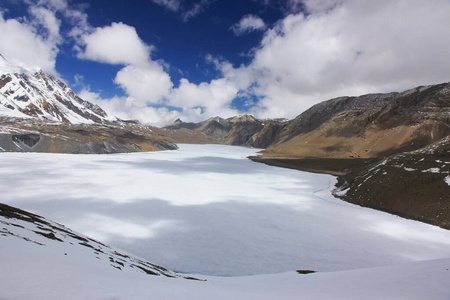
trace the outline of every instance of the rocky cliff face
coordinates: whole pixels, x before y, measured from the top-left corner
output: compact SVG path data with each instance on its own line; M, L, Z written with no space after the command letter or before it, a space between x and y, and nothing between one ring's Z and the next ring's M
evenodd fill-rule
M323 102L314 106L294 119L277 134L273 143L264 153L269 156L316 157L338 157L342 158L355 157L379 157L405 151L410 151L424 147L450 134L450 83L416 88L401 93L373 94L356 97L342 97Z

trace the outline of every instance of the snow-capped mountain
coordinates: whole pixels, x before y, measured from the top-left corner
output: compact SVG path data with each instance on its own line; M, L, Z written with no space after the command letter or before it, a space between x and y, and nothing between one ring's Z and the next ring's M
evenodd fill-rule
M114 120L115 118L108 116L107 113L98 106L91 103L80 98L68 87L60 80L53 76L45 73L41 70L36 72L19 67L8 62L4 57L0 55L0 115L12 117L29 118L37 118L43 120L47 120L73 124L86 123L101 123Z

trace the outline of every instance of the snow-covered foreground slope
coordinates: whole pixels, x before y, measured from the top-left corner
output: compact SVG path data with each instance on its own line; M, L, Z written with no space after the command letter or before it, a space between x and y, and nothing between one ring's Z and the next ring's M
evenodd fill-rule
M42 215L98 240L118 247L154 263L179 272L200 274L233 276L274 273L303 269L319 271L335 271L379 266L450 257L450 232L439 228L346 203L332 197L329 191L334 186L335 178L331 176L306 173L267 166L249 161L244 157L254 154L255 150L229 146L181 145L181 150L164 152L109 155L69 155L26 153L1 153L0 158L0 187L4 203Z
M87 238L90 244L105 251L94 253L91 248L80 245L79 235L75 238L63 234L53 227L55 237L62 240L49 239L32 231L43 231L41 223L38 227L21 220L0 217L2 232L0 239L1 252L0 259L0 299L33 299L37 300L70 299L200 299L244 299L248 300L281 299L421 299L449 299L450 289L448 283L450 279L450 259L445 259L370 269L301 275L291 272L279 274L239 277L204 277L207 281L188 280L163 276L148 275L135 268L129 268L130 257L122 251L99 244ZM4 235L6 227L13 235ZM67 227L62 229L72 233ZM49 224L58 227L54 222Z
M159 267L142 261L123 251L92 240L56 223L22 212L0 205L0 265L0 299L191 299L376 299L448 299L450 292L448 285L450 278L450 259L445 259L378 268L349 271L300 275L294 272L278 274L241 277L205 277L208 281L184 280L178 275Z

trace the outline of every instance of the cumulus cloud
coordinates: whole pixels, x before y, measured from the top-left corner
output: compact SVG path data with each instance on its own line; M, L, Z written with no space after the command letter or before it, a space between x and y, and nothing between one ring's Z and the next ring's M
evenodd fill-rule
M242 35L242 34L254 31L261 30L265 30L266 26L264 22L260 17L253 15L247 15L243 17L242 18L242 19L231 27L232 31L237 35Z
M138 64L147 62L150 55L151 47L146 45L139 37L134 27L121 23L112 23L111 26L96 28L92 33L84 35L82 38L85 45L84 51L77 54L79 58L87 59L100 62L112 64Z
M59 51L57 46L59 39L57 22L53 20L43 11L37 12L36 10L36 14L42 13L42 19L34 20L32 24L14 19L5 20L2 13L0 11L0 52L5 58L11 62L26 68L33 69L42 69L49 73L56 74L55 65L57 55ZM38 23L47 31L45 36L38 33L36 27ZM45 22L43 24L39 22Z
M67 35L61 34L61 29L63 21L68 23L72 28L68 36L74 37L85 33L89 31L90 27L87 21L87 15L80 10L70 7L66 0L28 0L23 2L27 5L28 15L14 19L5 19L2 11L0 9L0 38L2 42L0 44L0 52L11 62L30 69L42 69L48 73L57 74L55 68L56 58L59 52L59 48Z
M167 97L173 85L169 74L165 72L161 66L155 62L148 62L141 65L129 65L120 70L117 74L115 79L115 83L120 85L125 90L128 95L141 101L143 101L149 104L158 104L162 102L164 97Z
M173 85L169 75L164 69L162 63L152 61L150 55L153 47L148 45L141 40L134 27L121 23L112 23L112 25L94 29L92 33L88 33L82 37L84 48L78 55L79 58L86 59L111 64L125 65L116 75L114 82L120 86L129 96L142 103L151 104L158 104L162 102L164 98L168 96Z
M165 107L151 107L131 97L120 97L116 96L109 99L105 99L101 97L100 93L94 92L87 87L77 94L83 99L98 105L104 109L110 116L114 116L124 120L138 120L144 124L157 126L161 126L171 122L180 116L180 113L176 110L171 110Z
M186 110L197 107L201 107L205 110L201 113L207 117L222 114L226 111L231 112L229 105L236 96L238 92L238 90L234 84L228 80L224 78L213 80L208 83L204 82L197 85L189 82L188 79L181 79L179 87L177 89L173 90L169 98L169 103L171 106L180 107Z

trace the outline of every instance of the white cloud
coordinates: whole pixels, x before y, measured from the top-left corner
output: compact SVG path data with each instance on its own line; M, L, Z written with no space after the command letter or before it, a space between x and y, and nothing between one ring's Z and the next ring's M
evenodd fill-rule
M193 4L191 8L183 13L183 20L186 22L192 18L203 12L213 3L217 1L218 0L201 0L198 2Z
M96 28L92 33L81 36L85 44L84 50L77 55L81 58L111 64L121 64L126 65L116 75L114 82L120 86L130 97L144 104L158 104L162 103L163 99L168 96L173 85L169 75L163 68L163 62L152 61L150 55L151 51L153 47L148 45L141 40L134 27L121 23L112 23L111 26L107 26L100 28Z
M48 73L57 74L55 67L56 58L59 52L59 47L67 36L63 36L60 31L63 22L68 22L72 27L71 32L78 32L78 34L83 34L90 30L87 20L87 15L80 10L71 8L68 4L66 0L28 0L23 2L27 5L28 15L15 19L4 19L3 13L0 11L0 51L9 61L29 69L42 69Z
M65 0L39 0L38 3L40 5L44 5L53 10L58 11L63 11L67 9L69 9L68 6L67 1Z
M169 97L169 105L183 108L183 112L188 112L188 119L197 118L198 117L207 118L219 115L224 116L230 116L235 114L238 112L231 109L230 104L237 95L239 91L235 84L224 78L213 80L209 83L203 82L199 84L194 84L184 78L180 80L180 84L178 88L174 89ZM198 114L198 108L201 108L201 115Z
M115 79L115 83L120 85L125 90L128 95L141 101L143 101L149 104L160 104L164 97L168 96L173 84L168 73L165 72L161 66L155 62L148 62L141 65L129 65L120 70L117 74Z
M36 29L33 25L13 19L4 20L2 13L0 11L0 52L5 58L11 62L26 68L33 69L42 69L47 72L55 74L55 65L56 57L59 51L57 46L58 36L56 27L56 23L51 24L50 17L41 20L50 22L44 25L49 26L52 32L48 34L46 38L38 34Z
M174 12L180 12L183 21L186 22L195 17L203 12L213 3L218 0L200 0L196 2L186 6L186 1L182 0L150 0L154 3L164 7Z
M260 17L253 15L246 15L237 23L232 26L231 28L236 35L242 35L242 34L258 30L263 30L267 27L266 26L264 22Z
M238 91L233 84L222 78L222 79L213 80L209 83L203 82L197 85L189 82L186 78L181 79L179 87L172 92L169 103L173 106L186 108L187 107L203 106L204 107L221 106L231 102L236 95Z
M296 7L300 5L301 5L301 1L303 3L308 13L315 13L326 12L331 10L335 8L345 2L347 0L302 0L304 1L296 0L290 0L291 7Z
M34 18L32 24L36 27L42 25L46 30L42 35L45 39L54 44L59 44L62 40L59 32L61 24L60 20L56 18L55 13L43 7L38 7L34 6L29 9L31 14Z
M181 4L179 0L152 0L153 2L157 4L165 7L170 10L174 11L178 11L180 8Z
M115 116L124 120L134 120L136 119L145 124L157 126L162 126L172 122L181 115L177 110L170 110L165 107L150 107L143 103L131 97L120 97L116 96L109 99L105 99L101 98L100 93L93 92L86 88L77 94L83 99L91 102L100 106L111 116Z
M134 27L121 23L112 23L111 26L107 26L100 28L96 28L91 34L87 34L82 37L85 47L84 51L78 54L80 58L111 64L137 64L144 63L149 59L151 48L144 43L139 37Z

